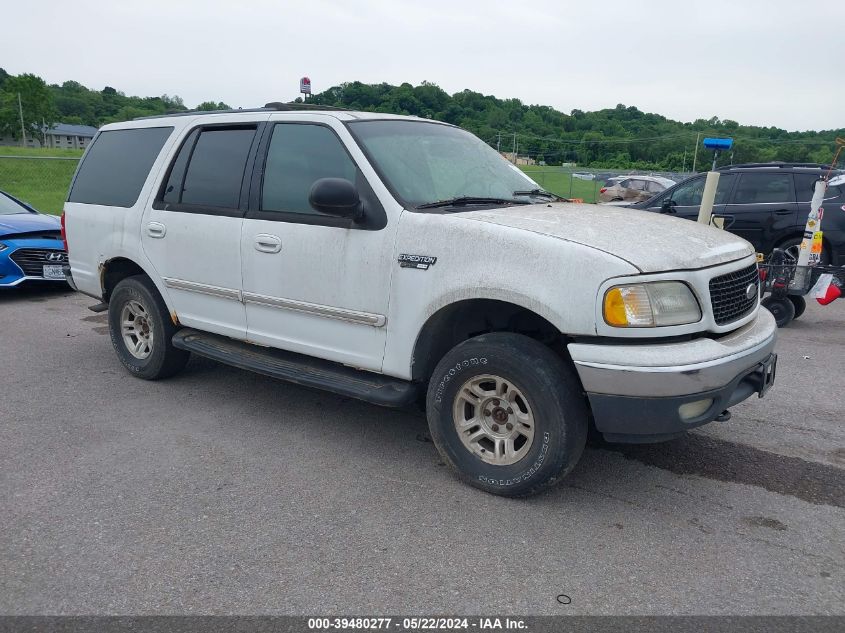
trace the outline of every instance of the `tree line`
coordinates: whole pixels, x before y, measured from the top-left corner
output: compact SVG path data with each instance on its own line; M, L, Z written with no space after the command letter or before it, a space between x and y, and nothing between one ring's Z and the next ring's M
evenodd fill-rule
M837 136L845 136L845 128L824 131L790 132L776 127L750 126L716 116L684 123L621 104L611 108L590 112L576 109L567 114L548 106L523 104L519 99L501 99L466 89L451 95L433 83L391 85L350 82L330 88L309 98L310 103L360 110L413 115L447 122L464 127L504 153L516 149L518 154L551 164L573 163L600 168L646 169L679 171L691 169L697 139L712 136L735 138L734 151L721 154L718 164L775 161L829 163ZM49 85L33 74L11 76L0 68L0 135L20 135L18 100L19 93L28 135L38 136L45 126L58 122L99 126L107 123L188 109L180 97L166 94L156 97L128 96L110 86L94 91L74 81ZM197 110L229 109L225 103L209 101L196 105ZM698 166L707 166L713 158L699 146Z
M107 123L188 110L181 98L175 95L164 95L153 97L128 96L111 86L106 86L101 90L92 90L75 81L66 81L60 85L54 84L49 85L41 78L33 74L10 75L0 67L0 136L10 136L18 140L21 134L21 111L23 115L23 124L27 137L42 138L44 130L59 122L99 127ZM222 102L207 101L197 105L196 109L207 110L225 110L231 107Z

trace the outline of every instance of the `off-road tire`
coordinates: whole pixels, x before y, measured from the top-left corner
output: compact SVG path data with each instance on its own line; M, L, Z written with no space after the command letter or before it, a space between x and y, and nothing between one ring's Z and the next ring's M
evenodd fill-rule
M444 461L466 483L494 494L512 497L531 496L551 486L566 476L580 460L586 441L588 426L588 412L581 386L572 366L546 346L526 336L512 333L491 333L467 340L449 351L434 370L427 390L426 407L431 437ZM464 444L456 425L454 408L462 402L458 395L467 382L480 377L493 375L511 384L512 389L523 395L533 417L533 438L524 455L515 463L503 465L488 463Z
M161 296L151 280L145 275L135 275L119 282L110 296L108 318L110 336L112 344L121 363L134 376L148 380L153 380L170 377L184 368L190 356L189 352L175 348L170 340L177 329L173 322ZM133 355L125 341L121 323L121 317L124 309L131 301L141 305L147 315L146 320L153 335L147 358L140 359Z

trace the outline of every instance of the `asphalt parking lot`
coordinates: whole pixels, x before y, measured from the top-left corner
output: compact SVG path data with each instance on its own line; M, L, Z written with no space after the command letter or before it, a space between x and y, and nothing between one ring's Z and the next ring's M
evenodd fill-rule
M573 475L552 492L526 501L497 498L460 484L443 466L428 438L424 416L387 410L324 393L299 388L197 358L175 379L152 383L130 377L120 366L109 343L105 318L85 309L95 301L62 289L29 289L0 293L0 348L4 357L0 395L0 612L7 614L250 614L845 614L845 300L823 308L812 302L804 316L780 332L778 382L766 398L740 404L729 422L711 424L681 440L654 446L589 448Z

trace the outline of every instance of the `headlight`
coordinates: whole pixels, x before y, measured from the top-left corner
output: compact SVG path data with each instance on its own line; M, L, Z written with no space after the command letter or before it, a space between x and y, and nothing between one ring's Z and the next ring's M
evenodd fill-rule
M1 242L0 243L0 252L7 249L9 247Z
M603 310L605 322L614 327L649 327L668 326L694 323L700 320L702 315L698 303L689 287L685 283L669 281L615 286L605 292Z

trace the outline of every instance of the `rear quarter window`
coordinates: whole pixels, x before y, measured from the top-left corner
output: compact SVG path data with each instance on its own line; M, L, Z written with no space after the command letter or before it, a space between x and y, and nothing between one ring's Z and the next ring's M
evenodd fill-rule
M167 139L173 131L173 127L156 127L106 131L100 133L88 149L76 175L68 198L68 202L123 207L131 207L136 203L151 168Z
M822 173L816 174L796 174L795 178L796 194L798 202L811 202L815 188L815 184L820 178ZM836 186L828 186L824 195L825 200L837 198L842 194L840 187Z

